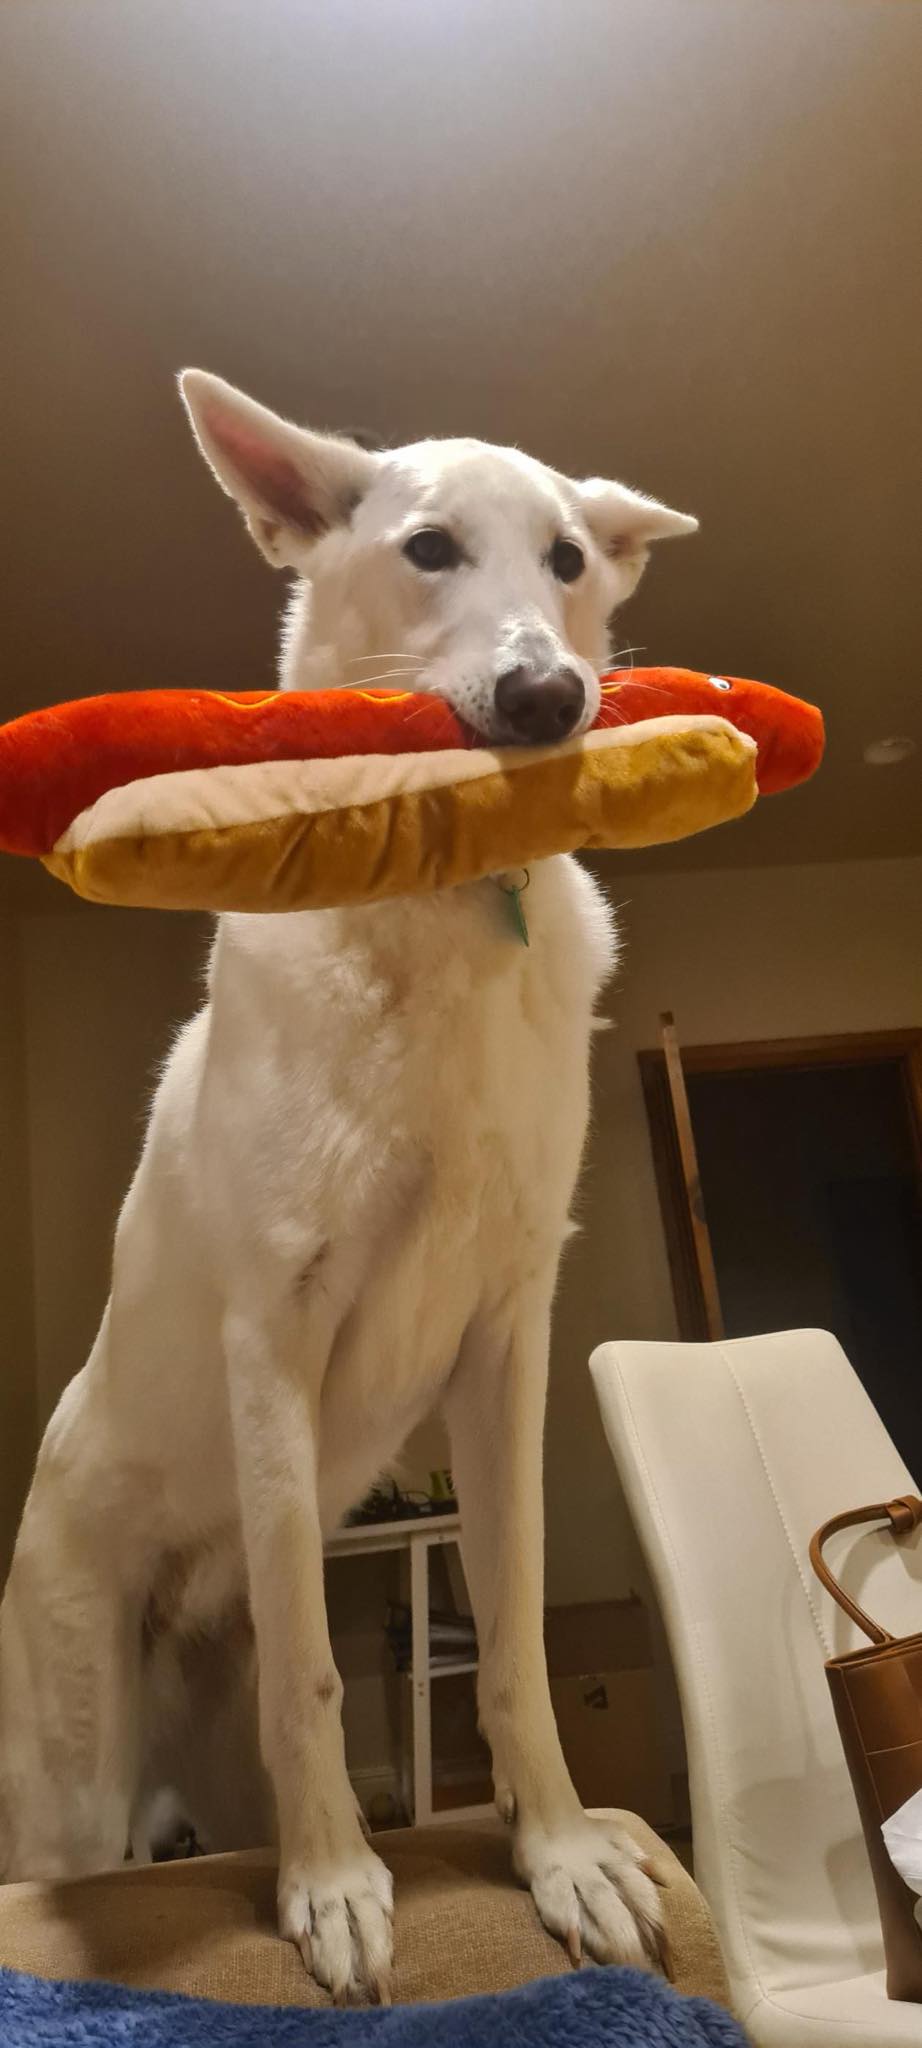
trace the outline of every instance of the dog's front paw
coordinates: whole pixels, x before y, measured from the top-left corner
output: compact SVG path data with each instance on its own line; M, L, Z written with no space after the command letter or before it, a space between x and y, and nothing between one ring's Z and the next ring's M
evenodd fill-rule
M598 1963L621 1963L666 1969L666 1946L658 1893L635 1843L614 1825L579 1814L558 1831L521 1826L514 1847L515 1872L529 1885L544 1927L564 1943L574 1964L580 1964L584 1951Z
M380 1860L362 1841L343 1862L321 1865L293 1864L282 1871L278 1885L280 1933L298 1946L306 1966L337 2003L370 2001L389 2005L391 1994L393 1886L390 1874Z

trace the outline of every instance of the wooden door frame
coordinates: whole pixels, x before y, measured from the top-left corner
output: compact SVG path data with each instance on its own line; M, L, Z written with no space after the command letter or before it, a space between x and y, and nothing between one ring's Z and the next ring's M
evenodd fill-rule
M922 1028L687 1046L680 1048L685 1075L755 1071L759 1069L791 1069L891 1062L900 1067L920 1184L922 1189L922 1032ZM644 1049L638 1056L679 1332L683 1340L702 1341L709 1337L707 1302L703 1290L667 1076L665 1053L659 1049Z

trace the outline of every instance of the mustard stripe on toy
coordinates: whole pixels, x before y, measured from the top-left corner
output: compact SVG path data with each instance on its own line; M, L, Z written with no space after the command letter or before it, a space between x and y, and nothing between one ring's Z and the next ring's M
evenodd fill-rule
M598 718L588 734L553 747L489 748L438 697L370 690L305 693L221 693L193 690L117 694L51 707L0 727L0 849L33 856L90 901L204 910L277 911L360 903L468 883L555 853L586 848L641 847L682 837L744 814L758 791L789 787L814 771L823 750L823 722L817 709L762 684L671 669L654 669L606 675Z

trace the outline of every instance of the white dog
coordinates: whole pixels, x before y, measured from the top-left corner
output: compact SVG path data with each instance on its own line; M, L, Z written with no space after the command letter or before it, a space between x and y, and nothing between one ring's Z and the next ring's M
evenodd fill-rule
M434 1405L446 1413L480 1648L479 1713L492 1750L497 1806L512 1828L515 1866L550 1931L601 1961L656 1957L660 1925L656 1889L627 1840L582 1813L559 1747L543 1654L542 1436L552 1295L587 1123L590 1018L614 956L610 915L588 874L563 857L531 871L525 947L495 882L360 910L222 918L212 952L206 1005L179 1034L160 1081L139 1166L117 1225L111 1294L90 1360L64 1393L42 1444L0 1618L0 1871L9 1878L75 1876L121 1862L157 1735L146 1698L161 1626L188 1643L220 1634L248 1596L257 1647L260 1742L278 1810L280 1927L335 1996L389 1995L392 1881L363 1834L347 1775L323 1587L323 1540ZM269 561L301 578L284 631L281 685L299 689L394 679L442 695L488 742L548 742L588 728L597 710L610 614L637 584L651 541L692 530L695 522L610 481L572 482L516 451L449 439L381 453L288 424L215 378L190 371L182 385L200 447ZM219 1753L199 1725L196 1751Z

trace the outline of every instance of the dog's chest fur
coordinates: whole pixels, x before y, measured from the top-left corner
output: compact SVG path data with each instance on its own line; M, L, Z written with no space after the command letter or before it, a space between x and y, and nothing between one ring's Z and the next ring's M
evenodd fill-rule
M471 1322L556 1265L586 1130L591 1011L615 951L610 914L590 875L568 859L536 866L526 893L529 946L518 938L508 903L495 883L356 911L224 919L212 953L210 1001L179 1037L158 1090L142 1161L120 1222L111 1305L97 1360L110 1388L124 1377L125 1424L152 1500L163 1498L160 1547L181 1549L238 1520L224 1383L223 1318L229 1309L278 1322L319 1407L319 1474L323 1526L329 1529L398 1450L409 1430L436 1405Z
M540 1209L548 1207L548 1177L565 1176L582 1143L590 1021L600 983L612 965L613 938L609 913L591 878L572 861L560 859L536 866L522 900L527 915L529 944L519 937L509 899L496 883L347 913L224 921L213 961L210 1041L224 1092L242 1084L231 1116L225 1101L215 1127L246 1132L247 1157L240 1160L250 1188L268 1204L263 1222L269 1232L282 1207L309 1220L303 1251L311 1257L315 1219L324 1245L354 1225L358 1211L375 1212L378 1184L397 1185L428 1189L426 1206L464 1201L476 1185L481 1207L495 1190L528 1206L529 1187L540 1176Z

